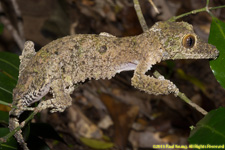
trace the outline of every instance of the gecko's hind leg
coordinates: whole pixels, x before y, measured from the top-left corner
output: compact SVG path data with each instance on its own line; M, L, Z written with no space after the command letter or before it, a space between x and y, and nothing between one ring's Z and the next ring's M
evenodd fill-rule
M51 89L52 87L52 91L53 97L54 98L43 101L42 100L36 108L36 112L37 111L41 112L40 111L45 109L50 108L52 113L55 112L63 112L66 108L72 104L72 98L71 98L69 93L65 91L62 80L55 80L52 84Z

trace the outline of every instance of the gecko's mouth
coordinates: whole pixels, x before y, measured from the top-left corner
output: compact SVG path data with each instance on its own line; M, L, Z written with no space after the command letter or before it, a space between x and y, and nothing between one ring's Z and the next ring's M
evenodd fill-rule
M202 54L198 55L200 54L194 54L196 55L193 54L191 55L190 55L189 59L208 59L213 60L211 59L215 60L218 56L218 54L212 55L206 54ZM188 56L187 55L187 57L188 57Z
M219 52L220 51L216 50L211 54L207 54L205 58L203 55L203 59L207 59L214 60L218 58L219 56Z
M213 51L215 52L208 54L210 53L206 53L198 54L200 53L192 54L184 54L176 53L174 56L175 59L213 59L215 60L219 55L219 51L217 50Z

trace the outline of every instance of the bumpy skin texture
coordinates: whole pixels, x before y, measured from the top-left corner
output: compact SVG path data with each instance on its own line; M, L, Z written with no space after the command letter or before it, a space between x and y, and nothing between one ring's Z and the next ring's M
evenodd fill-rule
M38 101L49 92L53 93L53 98L45 101L41 101L34 111L40 111L47 108L51 108L51 112L61 112L71 105L72 100L70 95L74 88L79 82L83 82L87 79L95 79L106 78L110 79L117 73L128 70L135 70L131 85L150 94L167 94L171 93L178 94L179 90L173 83L168 80L161 78L157 79L153 77L144 74L151 68L151 66L163 60L174 59L215 59L218 55L217 49L213 46L204 42L194 33L193 28L190 24L183 22L158 22L147 31L140 35L136 36L119 38L106 33L98 35L76 35L64 37L56 40L43 47L39 52L35 53L32 42L26 42L22 56L20 57L21 61L19 77L18 83L13 91L13 105L17 106L17 109L13 108L10 113L9 127L11 131L20 125L18 118L23 111L34 102ZM182 39L189 34L196 38L193 48L187 48L182 45ZM14 135L24 150L29 150L23 138L20 130Z

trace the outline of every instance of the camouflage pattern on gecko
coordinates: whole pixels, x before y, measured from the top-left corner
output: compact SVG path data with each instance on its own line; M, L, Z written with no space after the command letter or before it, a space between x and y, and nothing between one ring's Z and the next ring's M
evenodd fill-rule
M183 22L156 22L148 31L136 36L119 38L109 34L105 33L99 35L83 34L79 34L71 36L67 36L53 41L42 48L39 52L35 52L33 43L29 41L25 43L25 47L22 54L19 77L17 84L13 92L13 105L18 106L10 111L9 127L12 132L16 127L24 125L19 123L19 117L22 112L33 103L39 101L49 92L53 95L52 99L41 101L34 110L38 112L44 109L50 108L52 112L63 112L72 102L70 95L74 90L74 88L79 82L83 82L87 79L109 79L122 71L134 70L134 74L131 81L132 86L150 94L168 94L172 93L177 95L179 91L177 87L172 82L161 77L159 79L144 74L151 69L151 66L164 60L173 59L215 59L218 55L217 49L213 46L203 41L194 33L193 28L190 24ZM25 150L29 150L24 140L20 129L15 135L18 142Z

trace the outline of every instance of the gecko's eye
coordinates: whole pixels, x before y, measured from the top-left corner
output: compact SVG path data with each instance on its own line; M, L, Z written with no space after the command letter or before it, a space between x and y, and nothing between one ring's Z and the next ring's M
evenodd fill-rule
M190 34L189 34L185 36L184 37L182 41L182 45L186 48L192 48L195 44L195 36L194 36Z

